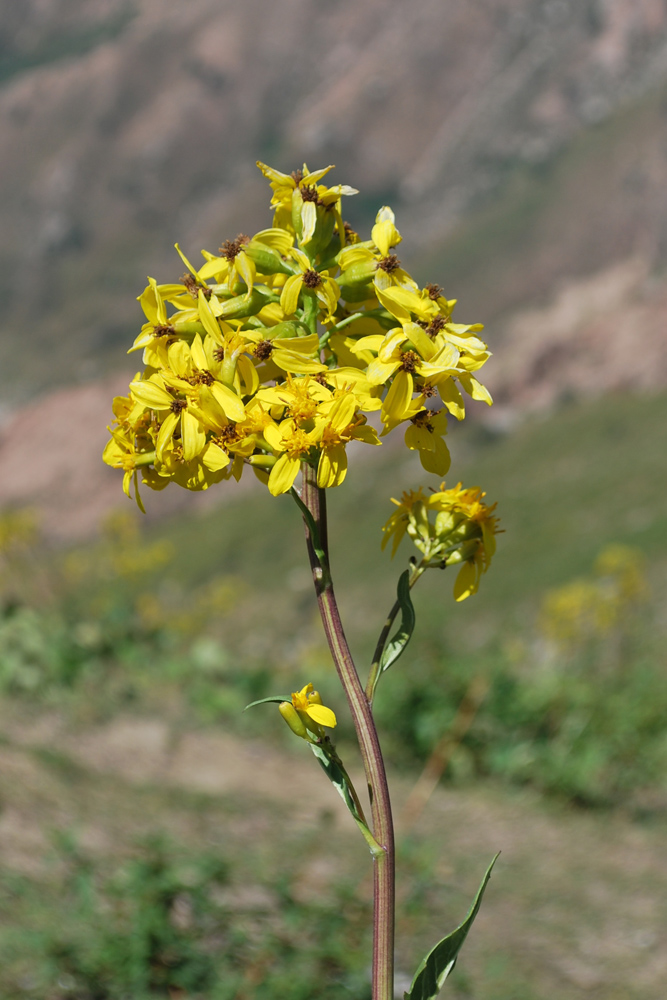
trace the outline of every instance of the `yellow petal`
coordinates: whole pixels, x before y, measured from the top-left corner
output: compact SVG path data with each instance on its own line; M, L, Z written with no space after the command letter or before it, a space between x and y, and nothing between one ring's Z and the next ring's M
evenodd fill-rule
M335 430L340 432L352 422L357 405L356 399L353 393L349 392L347 394L336 399L328 413L328 422Z
M297 274L289 277L286 282L281 293L280 304L286 316L293 315L297 309L299 296L303 282L303 274Z
M311 719L318 724L329 728L333 728L337 725L336 716L332 710L322 705L309 704L306 712Z
M271 356L271 360L280 368L284 371L295 374L316 374L327 370L326 366L318 361L293 351L275 350Z
M290 490L298 474L300 467L300 462L298 458L292 458L285 454L278 459L271 471L268 486L270 493L275 496L286 492Z
M206 437L199 421L188 409L182 411L181 418L181 429L183 450L183 454L185 461L190 461L196 457L204 448L206 441Z
M309 172L304 163L304 180L310 185L315 184L325 176L330 170L334 169L334 165L330 165L312 172Z
M190 352L187 344L183 341L176 341L169 346L168 351L168 356L169 366L174 373L181 376L189 375L191 368Z
M282 173L279 171L265 164L261 161L257 160L256 165L264 175L268 179L274 183L294 185L294 181L291 175Z
M483 401L488 405L492 405L492 398L487 389L472 376L470 374L461 372L458 376L460 382L472 398L476 400Z
M438 383L438 389L442 400L445 406L452 415L459 421L463 419L465 415L465 409L463 397L451 376L443 382Z
M222 343L222 337L220 328L218 322L213 313L210 305L201 289L198 294L198 309L199 317L206 331L215 341L218 345Z
M345 448L342 443L322 451L318 464L317 477L317 485L321 488L330 488L341 485L346 476L347 468L347 458Z
M237 256L235 260L236 269L246 284L248 289L247 296L251 294L253 288L256 275L256 269L254 263L242 250Z
M171 406L174 397L163 388L155 382L150 380L144 380L134 381L130 383L130 390L133 397L145 406L157 409L165 409Z
M198 369L203 370L207 370L209 366L208 359L199 333L197 333L194 338L190 348L191 357Z
M160 461L164 461L164 449L171 439L179 420L179 415L175 413L169 413L161 424L156 443L156 456Z
M392 221L385 219L375 223L370 234L373 241L384 258L389 254L390 248L400 242L400 235Z
M217 283L223 283L224 279L227 275L229 271L229 262L226 258L218 257L210 257L207 261L200 269L199 276L202 280L207 281L212 278L216 279Z
M244 419L246 415L245 408L242 401L239 396L230 389L218 382L214 382L210 388L213 395L227 417L231 420L238 422Z
M176 242L175 247L184 264L193 276L198 277L197 270L193 266L188 259L181 250L179 244Z
M413 387L413 378L409 372L398 371L388 392L382 408L382 417L385 422L389 420L399 422L405 418L412 399Z
M219 471L227 466L230 461L229 455L221 448L213 442L209 442L206 446L202 453L202 460L207 469L213 472Z
M156 283L154 279L149 278L149 284L144 291L138 298L138 300L147 319L151 325L158 325L158 302L160 299L157 289Z
M443 476L448 472L451 462L451 458L448 447L443 439L434 434L430 435L433 446L432 450L420 450L419 455L422 466L426 471L439 476Z
M254 363L245 355L240 355L237 361L237 370L241 380L242 395L253 395L259 387L259 378Z
M294 239L293 235L280 228L271 228L260 231L252 237L254 241L260 242L285 256L293 246Z
M415 347L423 359L427 361L432 360L436 352L436 346L425 331L415 323L407 323L404 327L404 331L408 339Z
M478 573L476 565L469 561L463 563L454 585L454 597L457 602L461 602L477 591L478 583Z
M301 209L302 233L301 243L304 244L311 240L315 231L317 220L317 212L315 203L311 201L303 202Z
M157 321L159 325L167 325L167 320L166 305L160 293L155 279L149 277L149 283L153 291L156 303L156 309Z

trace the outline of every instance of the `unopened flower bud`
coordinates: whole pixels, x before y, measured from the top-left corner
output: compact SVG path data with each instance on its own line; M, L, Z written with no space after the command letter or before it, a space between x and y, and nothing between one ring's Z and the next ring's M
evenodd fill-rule
M376 263L373 259L369 261L363 261L353 264L339 275L336 280L341 290L346 290L368 284L374 277L376 270Z
M259 273L269 275L279 273L290 275L295 272L281 257L279 253L272 248L265 245L258 241L252 241L244 247L244 251L248 257L252 260L256 268Z
M219 311L219 315L224 319L233 319L242 318L254 315L262 309L266 304L268 300L267 295L257 288L254 288L250 295L240 295L222 302Z
M309 741L307 729L298 712L290 702L283 702L278 705L280 713L292 731L301 738Z

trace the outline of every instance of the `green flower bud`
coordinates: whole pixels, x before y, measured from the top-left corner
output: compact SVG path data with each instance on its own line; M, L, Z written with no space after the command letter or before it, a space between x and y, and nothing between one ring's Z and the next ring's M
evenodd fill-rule
M271 339L274 340L285 338L295 338L310 335L310 331L304 322L296 321L283 321L270 329Z
M280 713L290 728L296 735L305 740L310 741L306 727L298 712L290 702L281 702L278 707Z
M353 264L339 275L336 279L337 283L341 289L348 289L365 285L372 281L376 271L376 263L373 259L368 261L363 261Z
M313 257L319 253L327 247L331 240L335 225L335 215L333 210L321 206L317 206L316 211L317 215L317 219L314 233L312 237L304 246L308 253Z
M262 309L269 299L269 293L260 289L255 287L250 295L240 295L230 299L226 300L221 303L220 315L223 319L233 319L242 318L254 315Z
M283 260L278 252L272 248L265 245L258 241L252 241L244 247L244 251L248 257L255 264L256 270L260 273L269 275L279 273L290 275L294 273L294 269L288 263Z

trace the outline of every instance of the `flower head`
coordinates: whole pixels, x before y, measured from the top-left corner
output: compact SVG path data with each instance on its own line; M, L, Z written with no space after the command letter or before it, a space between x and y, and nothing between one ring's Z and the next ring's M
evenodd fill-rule
M336 717L333 711L322 704L322 699L318 692L314 690L312 683L308 683L298 692L293 692L291 702L283 702L278 706L282 716L295 734L311 742L319 742L325 735L323 727L333 728L337 725Z
M463 489L461 482L447 490L443 482L439 491L426 495L421 488L404 493L400 501L392 500L397 508L384 526L383 549L391 537L393 557L406 533L422 553L424 566L438 566L461 565L454 587L455 600L460 601L477 592L481 575L487 571L495 550L495 536L498 532L498 519L494 513L496 506L484 504L485 493L478 488Z
M450 461L445 439L448 415L464 418L463 393L490 404L490 396L475 376L490 355L479 335L482 326L452 322L455 299L448 299L437 284L420 288L395 253L402 239L391 207L381 207L366 240L341 219L342 198L357 192L347 185L329 183L330 166L312 171L306 166L289 174L258 164L272 187L273 225L253 234L224 238L217 253L202 251L204 261L199 267L176 245L185 273L179 281L159 284L153 277L139 297L144 322L130 350L143 353L144 370L133 379L128 396L116 401L104 462L123 471L125 492L141 483L158 490L172 482L191 490L202 490L251 468L274 496L291 489L305 461L317 468L320 487L340 486L347 472L347 448L352 440L376 446L381 442L365 414L379 409L384 437L402 425L406 447L417 451L425 471L443 477Z

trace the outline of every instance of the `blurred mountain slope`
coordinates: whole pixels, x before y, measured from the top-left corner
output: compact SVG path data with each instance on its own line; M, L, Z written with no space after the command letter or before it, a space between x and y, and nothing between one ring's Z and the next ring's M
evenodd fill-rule
M3 329L0 351L0 390L7 405L48 389L126 366L124 352L139 315L134 299L147 273L174 278L183 270L171 247L177 238L193 256L204 245L214 248L227 236L267 224L267 191L253 164L257 156L288 170L305 157L313 165L336 161L339 178L361 188L348 210L352 223L364 224L385 200L395 205L405 237L403 258L462 298L466 313L491 323L524 306L544 306L563 284L639 256L652 275L667 255L667 205L662 194L667 173L667 125L662 92L667 76L667 3L663 0L494 0L476 4L417 0L408 8L397 0L317 4L312 0L284 0L279 4L193 0L186 6L151 0L7 0L0 14L0 211L3 229L0 271Z

